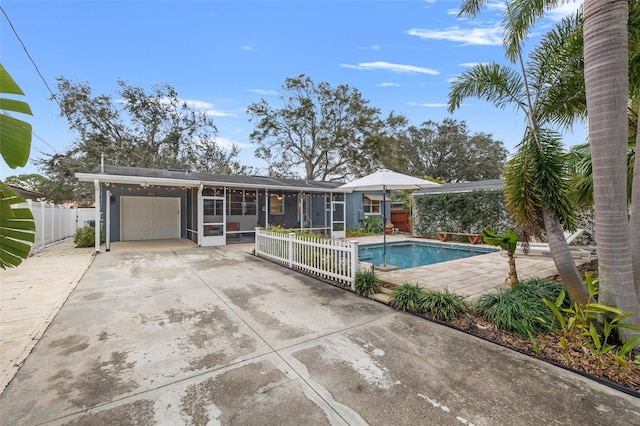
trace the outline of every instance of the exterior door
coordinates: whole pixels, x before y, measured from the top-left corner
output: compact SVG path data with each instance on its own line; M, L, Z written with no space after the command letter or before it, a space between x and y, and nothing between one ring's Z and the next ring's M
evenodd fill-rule
M313 228L311 208L312 210L312 202L310 194L300 194L299 197L298 210L300 226L302 229Z
M345 201L332 201L331 206L331 238L346 238L345 213Z
M202 196L201 210L202 236L200 243L201 246L217 246L226 244L225 215L225 197Z

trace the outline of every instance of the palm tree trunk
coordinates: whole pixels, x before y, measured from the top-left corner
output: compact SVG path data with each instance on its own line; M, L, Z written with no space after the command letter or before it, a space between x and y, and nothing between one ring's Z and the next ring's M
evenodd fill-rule
M586 96L593 169L595 218L599 265L599 302L617 307L625 312L636 311L635 315L629 319L640 325L639 304L634 285L628 214L626 186L627 172L628 118L627 114L629 89L628 74L628 0L584 0L584 59ZM624 332L621 337L628 341L632 333Z
M549 246L555 265L561 280L571 300L584 305L590 301L589 293L579 273L566 240L562 227L557 219L545 209L543 211L543 218Z
M640 115L637 122L636 142L632 189L629 225L629 232L633 269L634 285L639 304L640 304L640 158L638 154L640 147Z

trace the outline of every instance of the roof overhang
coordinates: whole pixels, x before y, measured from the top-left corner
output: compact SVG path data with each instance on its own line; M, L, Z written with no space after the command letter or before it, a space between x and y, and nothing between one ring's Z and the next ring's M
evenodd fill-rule
M375 194L365 193L364 196L369 199L373 201L390 201L390 199L382 194Z
M202 185L207 186L212 186L238 188L245 188L299 192L334 193L343 193L348 192L342 189L332 188L318 188L300 187L283 185L255 184L226 182L199 180L167 178L162 178L143 176L133 176L84 173L75 173L76 178L83 182L93 182L97 180L100 183L123 184L165 186L198 187Z

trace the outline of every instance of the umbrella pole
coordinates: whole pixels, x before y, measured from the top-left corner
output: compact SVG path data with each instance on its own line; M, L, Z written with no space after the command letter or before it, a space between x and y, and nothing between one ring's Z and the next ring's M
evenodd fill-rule
M383 224L382 228L383 232L383 267L386 268L386 255L387 257L386 250L386 186L383 185Z

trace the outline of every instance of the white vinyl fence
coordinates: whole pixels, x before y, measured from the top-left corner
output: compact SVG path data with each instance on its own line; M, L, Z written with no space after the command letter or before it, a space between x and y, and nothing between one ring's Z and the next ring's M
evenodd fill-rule
M92 208L75 208L31 200L27 200L26 205L33 213L36 229L35 241L30 251L35 252L41 250L51 244L73 236L78 228L84 227L87 222L95 219L95 210Z
M344 284L348 284L355 290L355 276L358 269L358 242L328 239L322 239L298 236L294 233L285 234L256 228L255 239L255 254L272 261L320 278L334 281Z

